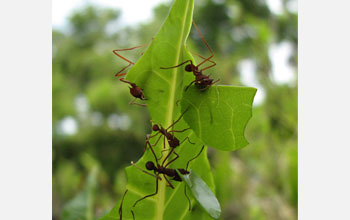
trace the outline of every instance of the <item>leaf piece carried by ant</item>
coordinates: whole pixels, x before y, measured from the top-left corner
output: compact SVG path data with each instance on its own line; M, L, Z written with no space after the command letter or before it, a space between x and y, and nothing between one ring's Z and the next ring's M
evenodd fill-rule
M184 117L184 119L197 136L204 142L204 144L221 150L232 151L245 147L248 143L244 135L245 129L249 120L252 116L252 105L257 89L249 87L223 86L213 86L204 93L193 87L184 93L183 99L181 101L181 106L183 111L189 108Z
M194 172L195 171L190 170L190 173L184 175L179 172L178 173L183 180L190 189L191 192L193 196L198 202L202 207L212 218L217 219L220 217L221 213L221 208L217 198L216 198L214 194L208 186L201 178L201 177Z

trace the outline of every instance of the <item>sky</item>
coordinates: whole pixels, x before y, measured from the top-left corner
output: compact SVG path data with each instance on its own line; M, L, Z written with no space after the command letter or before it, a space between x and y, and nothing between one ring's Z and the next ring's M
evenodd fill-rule
M160 3L169 2L169 0L68 0L52 0L52 21L53 27L58 28L63 28L66 23L69 16L74 10L88 4L94 4L96 5L121 9L122 15L121 19L124 24L129 25L135 24L139 22L144 21L151 18L153 8Z
M137 23L151 18L153 8L160 3L168 2L171 0L68 0L52 0L52 22L54 27L63 27L65 23L67 18L71 13L74 9L79 8L87 4L94 4L109 7L120 8L122 12L122 19L124 23L128 25ZM279 15L282 11L282 0L266 0L270 10ZM297 11L298 4L296 0L292 0L287 3L287 8L292 11Z

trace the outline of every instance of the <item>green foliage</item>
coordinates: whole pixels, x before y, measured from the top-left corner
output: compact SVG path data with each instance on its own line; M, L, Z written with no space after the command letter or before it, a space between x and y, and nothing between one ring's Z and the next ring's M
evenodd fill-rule
M94 215L93 206L96 188L97 186L97 182L98 168L96 165L91 171L87 179L85 189L69 202L64 206L62 215L62 219L65 220L92 220L94 219Z

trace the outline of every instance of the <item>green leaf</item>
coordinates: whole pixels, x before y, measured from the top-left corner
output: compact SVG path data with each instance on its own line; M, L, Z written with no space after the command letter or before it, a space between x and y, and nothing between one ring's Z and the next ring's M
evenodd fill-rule
M191 27L193 8L193 0L176 0L166 20L158 33L154 38L142 57L138 61L130 70L125 79L136 84L143 89L146 99L146 104L153 121L161 125L166 128L179 118L181 113L180 108L175 102L181 100L184 87L190 83L193 79L193 75L184 72L184 68L176 68L164 70L159 67L166 67L175 66L184 60L193 59L185 48L185 43ZM136 220L153 220L211 219L200 207L192 197L192 204L193 208L191 212L188 211L188 204L184 192L185 183L170 180L175 189L166 186L167 184L165 180L159 181L158 194L143 200L133 207L133 204L139 199L147 195L154 193L156 189L156 179L153 177L142 172L132 165L126 168L127 178L128 182L127 186L128 192L125 197L123 205L123 219L132 219L131 210L134 211ZM188 137L196 144L193 145L186 141L174 150L181 156L175 162L170 165L170 168L185 168L188 161L198 154L203 145L200 139L199 140L191 129L181 133L175 133L177 138L181 141ZM199 157L190 163L190 167L198 173L205 182L214 190L214 183L205 149ZM136 165L144 169L147 161L155 161L154 157L148 147L145 153ZM112 220L119 219L119 213L120 201L107 215L101 218L101 220ZM178 131L189 127L182 118L174 127ZM163 141L160 141L153 149L159 158L163 149ZM153 143L157 140L155 138L150 141Z
M198 90L195 86L191 86L184 94L181 102L182 110L189 109L184 116L185 120L198 137L207 145L222 150L228 150L226 151L236 150L245 147L248 143L244 135L245 128L252 115L252 103L257 90L255 88L245 87L223 86L213 86L205 91Z
M181 99L184 87L190 83L193 79L193 75L184 72L184 68L176 68L165 70L160 68L174 66L186 60L193 59L184 46L191 27L193 8L193 0L176 0L173 5L170 13L157 35L154 38L144 54L130 70L125 79L137 84L143 90L146 98L147 107L151 116L152 120L165 126L170 125L173 119L178 115L176 102Z
M208 186L194 171L190 171L190 174L186 175L182 175L181 173L177 171L178 173L181 177L186 183L189 187L192 193L192 194L209 215L214 218L217 219L219 218L221 214L221 210L220 205L217 199L211 190Z
M83 191L65 205L63 209L62 218L64 220L93 220L94 218L93 204L97 182L98 168L98 166L94 166L92 170L90 172L88 178L87 176L86 186L85 186Z

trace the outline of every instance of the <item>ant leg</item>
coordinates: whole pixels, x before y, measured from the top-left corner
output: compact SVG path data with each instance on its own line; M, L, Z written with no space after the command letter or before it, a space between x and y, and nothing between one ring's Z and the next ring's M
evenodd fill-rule
M135 102L135 100L138 98L133 99L132 102L131 100L129 104L132 105L136 105L144 107L148 106L145 104L140 104Z
M149 139L154 137L158 135L160 132L158 131L157 133L152 136L148 136Z
M188 169L189 163L198 157L199 157L202 152L204 148L204 145L203 145L199 153L193 158L188 161L186 165L186 172Z
M192 128L185 128L187 129L179 130L173 130L173 132L183 132Z
M195 82L198 80L195 80L191 82L185 89L186 92L190 86Z
M191 211L191 203L190 199L187 194L186 191L186 187L187 189L186 184L184 184L184 193L189 203L189 211Z
M163 136L163 148L166 149L165 138L165 136Z
M190 62L191 65L193 65L192 60L188 60L184 61L184 62L179 64L175 66L169 67L160 67L160 69L170 69L179 67L183 65L188 62Z
M208 61L213 57L214 57L214 56L213 52L204 38L204 37L200 31L198 27L194 21L192 21L192 22L200 36L202 40L209 50L211 54L211 56L210 56L203 61L199 64L198 63L197 68L203 64Z
M213 67L217 64L214 62L215 63L211 65L200 70L201 72Z
M173 152L176 156L176 157L167 163L164 167L168 167L170 164L179 158L179 156L174 150Z
M161 166L165 167L167 166L164 166L164 164L171 154L173 151L175 154L174 149L175 148L171 148L170 152L168 153L166 157L163 161Z
M207 85L207 86L198 90L203 91L204 91L210 88L211 85Z
M207 60L213 64L209 66L200 70L200 72L201 72L210 68L214 67L216 64L217 63L211 60ZM205 60L207 58L205 58L199 54L195 53L191 51L190 50L191 53Z
M138 200L134 203L133 207L135 207L138 202L142 201L142 200L155 195L158 193L158 178L156 178L156 192L152 194L145 196L142 198Z
M155 158L157 165L159 164L158 161L157 157L154 151L152 146L149 141L150 140L146 140L146 144L147 146L147 143L150 148Z
M178 102L182 101L180 100L182 99L176 101L176 106L178 106Z
M171 183L167 178L166 175L163 174L164 177L168 184L168 186L172 188L173 190L174 188L174 187Z
M122 198L121 204L119 208L119 212L120 220L122 220L122 207L126 193L128 192L128 190L127 188Z
M163 156L163 152L168 151L171 149L164 149L166 150L162 150L161 153L161 157L157 159L160 160L161 160L161 159Z
M119 57L127 62L132 65L133 64L134 64L133 62L124 57L117 53L117 52L122 51L128 51L143 47L148 45L150 43L148 43L138 46L130 48L120 49L116 49L112 51L113 53Z
M132 216L133 216L133 220L135 220L134 212L131 210Z
M138 46L130 48L122 49L116 49L112 51L112 52L120 58L129 63L129 64L116 74L114 75L117 77L126 75L128 73L120 73L122 72L130 66L134 64L135 63L122 56L118 53L116 52L123 51L128 51L143 47L147 46L149 43L148 41L148 43ZM152 39L151 42L153 39L152 37ZM143 54L142 52L141 55Z
M162 179L157 175L152 174L143 169L139 167L132 161L131 160L131 164L142 172L156 178L160 180Z
M189 51L190 53L195 55L199 57L204 60L208 59L204 57L199 54L196 53L192 51ZM212 63L213 65L214 63L217 64L215 62L209 59L208 61Z
M219 79L215 81L212 83L212 85L218 82L219 81L221 80Z
M154 142L156 143L151 146L156 146L157 145L159 141L162 136L163 135L160 135L156 142Z
M136 84L128 81L123 78L120 78L119 80L130 85L130 86L135 87L136 85Z
M188 107L180 116L178 119L169 126L168 127L166 130L167 130L172 127L179 121L180 121L180 120L183 116L188 110Z
M116 72L115 77L123 76L127 74L128 73L120 73L122 72L130 66L133 64L130 64L128 65L121 70L117 73Z
M194 145L196 143L192 143L189 138L190 137L186 137L183 141L180 142L180 145L187 139L190 144Z
M217 80L212 83L212 84L205 87L201 89L198 90L203 91L204 91L210 88L213 84L217 83L220 79Z

